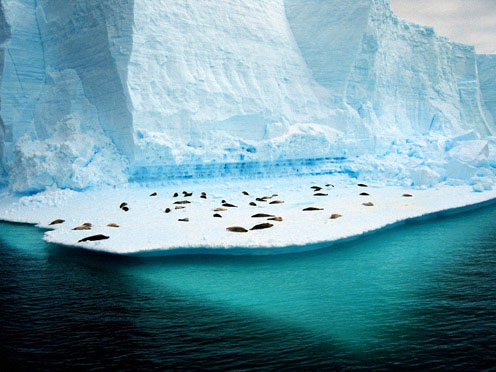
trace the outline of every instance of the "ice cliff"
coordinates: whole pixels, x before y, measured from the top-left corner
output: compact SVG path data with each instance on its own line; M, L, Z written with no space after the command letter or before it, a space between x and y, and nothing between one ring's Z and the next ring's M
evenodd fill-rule
M490 163L496 104L494 96L494 58L477 58L473 47L453 43L436 35L432 29L397 19L387 0L231 0L211 1L177 0L0 0L0 155L5 177L13 191L36 191L52 185L80 189L101 184L116 184L131 178L141 180L179 176L188 167L190 177L204 168L215 169L210 175L231 171L255 173L259 164L282 164L282 168L297 168L312 159L350 158L366 155L347 169L366 172L377 157L388 158L399 154L423 171L405 177L409 183L476 177L474 159L453 161L449 152L464 143L487 154L484 166ZM492 174L490 167L478 177Z

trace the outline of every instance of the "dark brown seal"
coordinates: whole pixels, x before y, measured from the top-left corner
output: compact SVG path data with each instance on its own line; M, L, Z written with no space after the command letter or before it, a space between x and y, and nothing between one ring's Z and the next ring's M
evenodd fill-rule
M95 241L104 240L109 239L109 236L101 235L103 234L100 234L96 235L90 236L79 240L78 242Z
M92 224L90 223L83 223L83 224L72 229L73 230L91 230Z
M267 223L261 223L263 224L259 224L254 226L249 230L258 230L270 228L274 226L273 224Z
M260 213L258 214L253 215L250 217L255 218L263 218L274 217L276 216L268 214L262 213Z
M61 219L57 219L53 221L48 225L52 225L61 224L65 222L65 220Z
M249 231L245 229L245 228L237 226L231 226L233 227L228 227L227 230L233 232L245 233Z

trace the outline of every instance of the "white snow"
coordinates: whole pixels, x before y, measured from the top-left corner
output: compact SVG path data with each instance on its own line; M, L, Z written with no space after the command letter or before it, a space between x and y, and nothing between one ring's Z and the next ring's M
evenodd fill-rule
M478 184L473 187L441 185L426 190L371 184L366 188L357 186L358 180L341 175L327 176L270 178L263 181L231 180L172 183L145 187L138 185L81 192L54 190L28 197L13 199L9 197L0 200L0 218L11 221L34 223L41 227L49 227L50 221L61 218L67 222L53 226L54 230L47 231L44 239L50 242L119 254L184 254L201 252L257 254L283 253L324 247L335 241L356 236L392 225L401 221L496 199L496 190L488 191ZM258 223L271 222L274 226L268 229L238 233L227 231L226 227L239 226L249 229ZM215 209L222 206L222 199L239 207L219 212L224 218L214 218ZM110 239L94 242L78 243L79 239L96 234L105 234ZM250 218L257 213L265 213L283 217L283 222L269 221L265 218ZM72 231L73 228L86 222L92 223L94 227L89 231ZM279 194L266 202L258 202L256 207L248 205L258 197L269 196ZM328 196L315 196L310 186L319 185ZM190 200L183 210L175 210L174 201ZM125 212L118 207L123 201L128 203L129 211ZM194 193L192 197L182 198L182 190ZM320 207L323 211L302 211L308 207ZM342 218L330 219L331 214L341 214ZM268 204L274 200L283 200L283 204ZM118 223L120 228L106 226L110 223ZM200 199L201 192L206 192L207 199ZM190 222L181 222L177 220L188 217ZM180 198L173 198L173 192L179 192ZM164 213L165 208L172 208L172 213ZM411 193L414 197L403 197L405 193ZM374 206L363 206L367 202L373 202ZM250 196L243 195L241 191L248 191ZM359 196L365 191L371 196ZM153 192L159 193L154 197L148 196ZM326 187L331 182L335 187Z

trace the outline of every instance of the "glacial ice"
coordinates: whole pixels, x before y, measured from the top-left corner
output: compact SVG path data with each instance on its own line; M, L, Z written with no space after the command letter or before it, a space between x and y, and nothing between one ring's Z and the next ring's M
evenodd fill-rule
M436 35L432 28L416 25L397 18L387 0L232 0L210 1L176 0L0 0L0 160L11 191L32 192L51 187L83 189L99 185L197 176L286 174L339 172L383 180L387 183L425 187L444 181L454 184L486 185L496 165L495 116L495 56L477 56L473 47L455 43Z

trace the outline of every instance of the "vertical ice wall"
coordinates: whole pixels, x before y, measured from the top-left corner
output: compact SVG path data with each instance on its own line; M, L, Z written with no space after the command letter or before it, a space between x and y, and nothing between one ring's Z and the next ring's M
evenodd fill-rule
M288 19L299 46L316 80L321 86L342 94L345 103L351 105L359 114L364 124L368 124L376 136L390 138L421 135L436 130L451 135L474 127L483 135L489 135L491 124L482 114L474 48L449 42L446 38L438 37L431 28L417 25L398 19L392 10L387 0L359 0L351 2L346 0L320 1L285 0Z
M272 123L287 125L303 122L329 121L330 110L321 104L315 92L316 85L296 44L286 19L283 2L279 0L240 1L236 0L210 1L182 0L159 1L153 0L135 0L134 46L129 67L128 83L134 111L134 125L137 135L137 162L144 164L153 164L157 162L201 162L208 158L214 158L218 161L238 159L245 155L250 156L236 140L260 141L266 138Z
M105 1L93 0L38 0L37 12L47 72L73 70L81 82L84 96L97 112L97 122L122 153L132 159L133 153L132 121L131 106L127 94L127 69L132 48L132 33L134 0L109 0ZM53 117L48 118L38 115L35 119L38 134L42 137L46 137L52 123L56 121ZM94 118L82 117L82 123L94 123ZM61 116L71 113L69 107L69 111L62 109L55 113Z
M478 71L480 82L480 89L481 89L486 108L492 117L496 120L496 54L490 55L477 55Z
M1 88L2 81L5 57L5 51L4 46L6 42L10 36L10 27L6 20L2 3L0 1L0 92ZM0 180L5 176L5 171L3 165L3 158L6 135L5 127L2 119L1 112L1 94L0 97Z
M120 154L126 155L131 160L133 156L133 141L131 107L127 95L127 67L132 44L132 25L133 1L14 0L2 2L2 27L9 27L11 36L4 45L1 93L1 114L5 129L3 164L7 167L12 188L18 191L36 190L51 185L63 187L83 188L103 182L110 183L122 181L125 161Z
M32 129L35 105L39 98L45 76L45 66L43 52L43 47L40 41L40 34L36 17L35 0L2 1L3 15L3 30L10 29L8 40L3 46L3 63L1 89L1 115L5 133L4 152L7 161L11 161L13 147L21 136Z
M36 190L48 185L82 188L101 182L114 183L125 179L129 159L136 172L148 167L190 164L238 162L265 162L342 156L387 148L396 140L414 139L431 135L450 137L474 129L477 137L493 134L493 121L484 105L493 107L492 86L484 80L479 87L478 69L488 77L491 67L481 60L477 67L474 48L450 42L436 35L432 29L405 22L395 16L387 0L223 0L219 1L171 0L0 0L0 156L8 171L11 186L16 190ZM488 98L482 99L481 88Z

